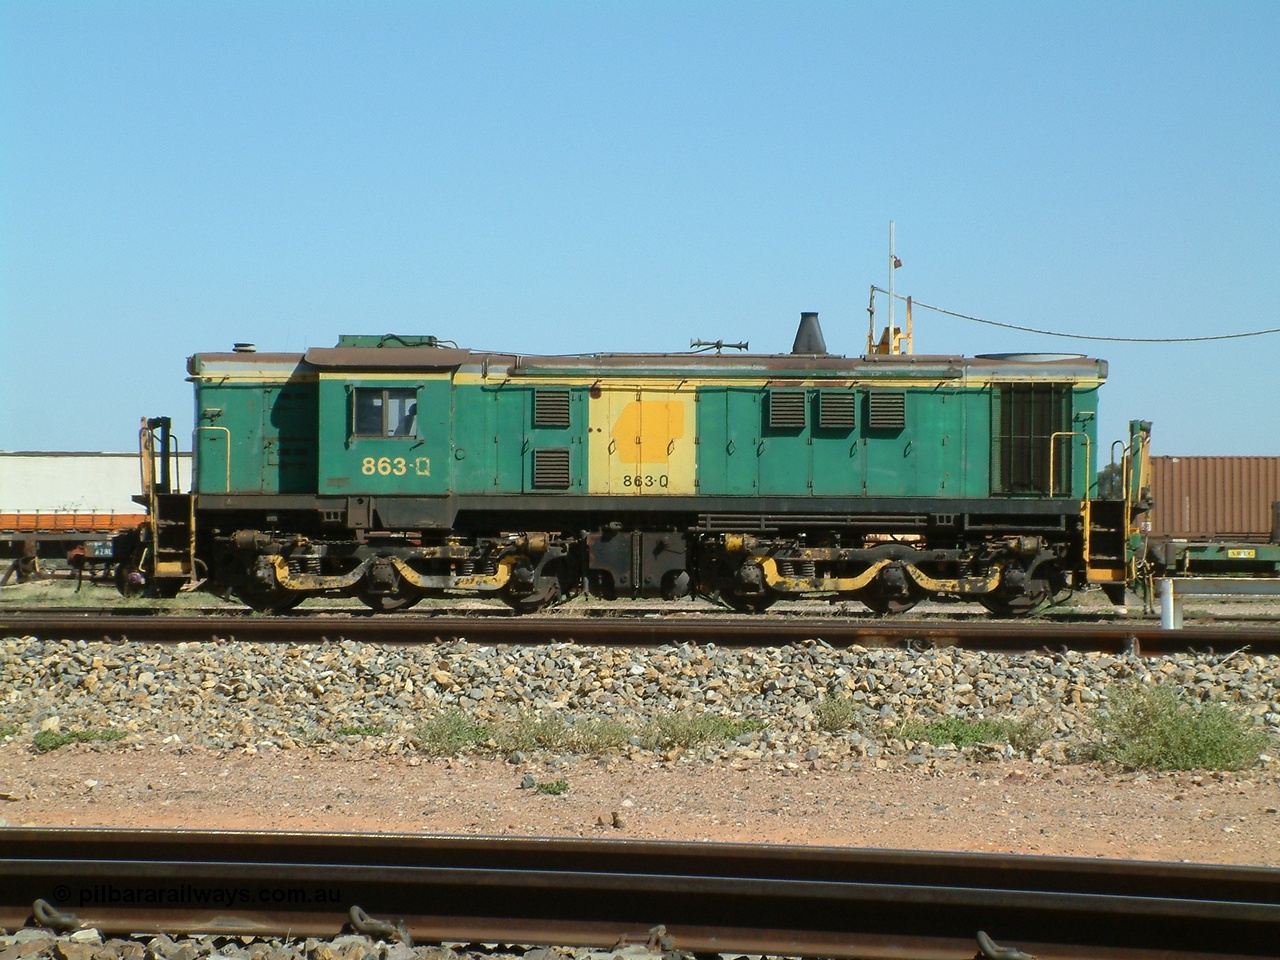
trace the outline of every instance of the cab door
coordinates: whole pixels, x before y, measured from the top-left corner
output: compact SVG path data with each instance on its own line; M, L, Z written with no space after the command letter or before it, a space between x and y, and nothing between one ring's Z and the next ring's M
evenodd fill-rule
M317 412L317 390L314 382L289 382L265 389L261 433L262 454L260 490L265 493L314 493L316 480Z

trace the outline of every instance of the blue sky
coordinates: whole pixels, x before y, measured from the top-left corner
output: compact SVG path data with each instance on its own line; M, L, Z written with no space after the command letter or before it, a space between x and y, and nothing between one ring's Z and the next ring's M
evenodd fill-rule
M0 449L131 449L140 416L170 413L187 436L192 412L184 357L249 340L270 351L334 344L339 333L432 333L470 347L531 352L687 349L691 337L750 340L753 350L787 351L801 310L818 310L832 352L862 352L869 284L886 285L888 221L897 221L898 291L967 315L1083 335L1181 338L1280 326L1280 3L705 3L77 2L6 0L0 18ZM1186 345L1092 344L996 330L921 310L916 315L917 353L1086 352L1111 361L1100 429L1109 442L1133 416L1154 420L1156 454L1280 454L1280 336Z

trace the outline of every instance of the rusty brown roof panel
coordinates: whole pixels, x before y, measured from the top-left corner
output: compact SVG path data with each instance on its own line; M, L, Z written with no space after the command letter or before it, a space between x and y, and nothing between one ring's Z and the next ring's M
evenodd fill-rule
M514 358L523 366L577 368L586 365L602 367L646 367L680 365L713 369L725 367L816 369L846 368L853 364L868 362L865 358L851 358L836 354L812 355L742 353L721 354L681 352L667 353L620 353L602 352L590 354L540 355L524 355ZM913 366L963 363L965 358L958 356L920 356L894 357L888 363L909 367ZM872 358L871 362L886 362L880 358Z
M470 350L433 347L406 347L384 348L360 347L336 347L332 348L311 348L304 356L305 361L317 367L352 369L451 369L466 363L472 355Z
M472 364L484 358L493 364L509 364L512 374L558 374L585 373L597 370L624 370L651 373L732 372L741 375L843 375L865 377L957 379L966 376L1018 379L1028 378L1105 379L1108 369L1105 361L1087 358L1056 359L1051 361L995 358L969 358L952 355L928 355L848 357L833 355L751 354L715 355L682 353L678 354L597 354L589 355L500 357L472 354Z
M1267 539L1272 531L1272 502L1280 499L1280 457L1250 456L1161 456L1152 458L1152 492L1154 507L1149 515L1152 537L1196 540Z
M645 353L606 353L563 355L527 355L426 346L385 348L365 347L311 348L304 354L241 352L197 354L200 367L231 367L238 369L293 367L304 365L328 370L413 370L485 369L500 375L587 375L600 371L623 371L648 375L735 374L739 376L761 376L958 379L962 378L1100 380L1107 378L1107 362L1080 356L1022 355L967 357L956 355L875 355L855 357L836 355Z

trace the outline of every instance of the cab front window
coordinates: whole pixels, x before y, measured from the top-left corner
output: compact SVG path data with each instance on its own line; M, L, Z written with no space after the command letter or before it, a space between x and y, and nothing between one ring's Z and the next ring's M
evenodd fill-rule
M355 388L354 393L354 419L353 432L355 436L368 437L417 437L417 405L416 390L412 388Z

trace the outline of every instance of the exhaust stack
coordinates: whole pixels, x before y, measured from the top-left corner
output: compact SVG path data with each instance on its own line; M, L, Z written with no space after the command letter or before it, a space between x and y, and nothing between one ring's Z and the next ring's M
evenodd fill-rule
M793 354L818 355L824 355L828 353L822 331L819 322L817 312L802 312L800 321L791 352Z

